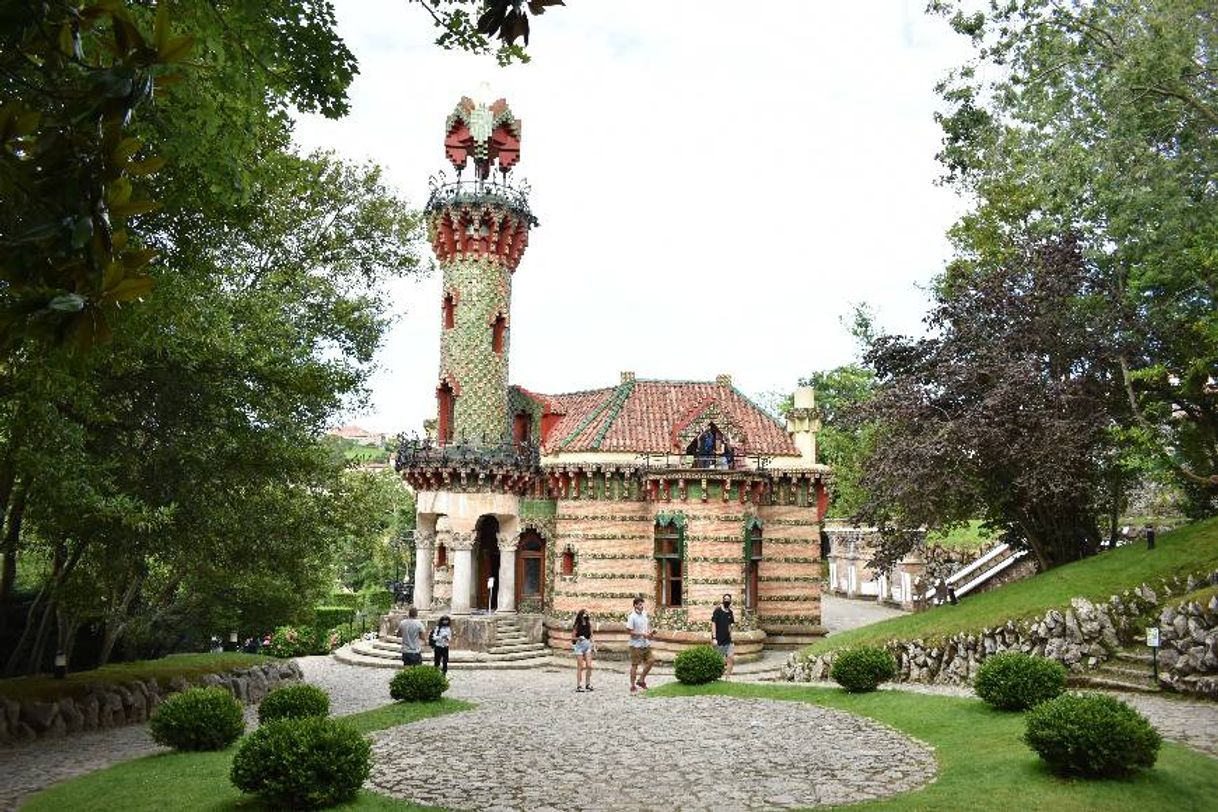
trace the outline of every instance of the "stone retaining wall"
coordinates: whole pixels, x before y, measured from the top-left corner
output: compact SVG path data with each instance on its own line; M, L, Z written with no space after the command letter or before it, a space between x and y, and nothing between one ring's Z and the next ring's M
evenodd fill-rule
M986 656L1012 650L1059 660L1072 672L1081 673L1104 662L1119 648L1144 639L1145 618L1160 608L1162 683L1173 689L1218 697L1218 598L1213 598L1205 607L1192 603L1171 608L1171 596L1189 593L1208 584L1218 584L1218 569L1206 575L1163 581L1157 589L1145 584L1097 604L1083 598L1072 598L1069 610L1051 610L1039 619L1019 622L1009 621L1001 627L954 634L942 640L892 640L885 645L898 663L898 681L950 684L970 683ZM798 653L792 655L781 670L784 678L790 681L828 680L835 651L808 658Z
M225 688L243 703L258 703L272 690L284 684L297 682L304 678L299 667L294 661L277 661L204 676L193 682L177 676L163 686L154 679L118 684L90 684L82 697L62 697L56 700L11 700L0 696L0 745L28 741L38 738L57 738L76 733L145 722L160 703L171 694L196 686L217 686Z

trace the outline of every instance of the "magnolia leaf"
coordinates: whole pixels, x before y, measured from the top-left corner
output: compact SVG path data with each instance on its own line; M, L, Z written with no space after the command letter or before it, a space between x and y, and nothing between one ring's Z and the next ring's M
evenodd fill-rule
M158 49L158 54L161 61L165 63L170 63L181 60L192 50L195 40L194 36L183 36L171 40L163 47Z
M164 156L153 156L141 161L130 163L126 169L129 174L136 176L142 176L152 174L158 171L166 164L167 160Z
M110 214L115 217L127 217L153 211L160 207L160 203L149 200L141 200L137 201L129 201L111 207Z
M84 246L88 242L92 235L93 231L93 225L92 218L87 216L79 216L74 222L71 241L74 248L79 248Z
M46 305L47 309L59 312L79 312L84 308L85 302L84 298L75 293L65 293L52 298Z
M135 251L129 253L124 256L122 262L128 271L135 271L147 265L157 254L155 250L146 248Z
M155 19L153 41L159 53L167 46L170 32L168 2L159 2L157 5L157 11Z
M113 163L121 165L129 161L132 156L137 152L143 143L137 138L133 137L128 137L121 140L111 154L111 159Z
M110 291L122 281L125 275L124 263L114 261L108 263L103 274L103 278L102 285L103 291Z
M116 302L127 301L140 298L150 292L154 285L154 279L150 276L132 276L126 278L104 293L103 300Z
M132 187L130 181L124 177L120 177L108 184L107 191L107 202L110 206L113 214L115 208L127 203L131 196L132 192Z

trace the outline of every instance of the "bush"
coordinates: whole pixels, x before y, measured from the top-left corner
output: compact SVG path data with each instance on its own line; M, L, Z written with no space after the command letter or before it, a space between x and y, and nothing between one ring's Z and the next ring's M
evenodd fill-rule
M214 687L191 688L170 696L157 707L150 720L150 730L153 740L159 744L186 751L221 750L233 743L244 731L245 724L242 706L226 689Z
M674 663L674 674L681 683L695 685L708 683L719 679L724 672L725 661L716 648L709 645L698 645L681 651L676 657Z
M325 691L313 685L301 684L279 688L269 693L258 708L259 722L263 724L279 719L290 718L327 717L331 700Z
M341 625L349 624L354 618L354 608L343 606L317 606L314 610L314 619L313 626L317 629L328 630Z
M445 676L439 669L432 666L414 666L402 670L395 674L390 682L390 695L397 702L437 701L450 685Z
M276 629L272 636L271 643L266 652L272 656L282 658L287 658L328 653L327 641L322 639L324 635L314 628L284 626Z
M1024 742L1045 761L1051 771L1059 775L1077 775L1087 777L1120 777L1138 768L1150 768L1155 764L1162 738L1145 717L1131 707L1112 697L1095 693L1062 695L1038 704L1027 713Z
M362 599L364 606L372 610L374 614L383 614L388 612L393 606L393 595L388 591L382 588L368 588L359 593Z
M261 727L242 742L233 760L229 779L241 791L258 795L275 807L312 808L334 805L354 798L370 772L370 743L350 725L328 718L310 717L273 721Z
M336 592L331 594L327 599L330 606L341 607L347 608L353 612L362 606L361 594L357 592Z
M977 695L988 704L1003 710L1022 711L1060 695L1065 687L1067 672L1064 666L1058 661L1017 652L1004 652L986 658L977 673L974 685Z
M897 670L895 660L886 650L877 647L864 646L842 652L835 658L830 674L831 678L849 692L856 693L874 691L879 684L896 676Z

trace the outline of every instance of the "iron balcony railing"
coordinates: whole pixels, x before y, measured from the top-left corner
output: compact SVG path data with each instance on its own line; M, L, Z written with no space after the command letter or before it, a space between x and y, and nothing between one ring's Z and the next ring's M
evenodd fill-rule
M648 453L639 455L642 470L656 469L661 470L686 469L698 469L726 471L763 470L769 467L773 457L758 454L746 455L736 453L702 454Z
M428 438L422 438L402 436L399 440L394 459L395 470L400 471L407 469L461 467L480 465L495 466L535 471L540 465L540 448L536 443L504 441L491 442L484 438L478 443L473 443L464 438L455 443L439 444Z
M532 213L529 201L530 188L526 182L516 185L508 183L505 176L502 181L472 179L463 181L459 176L454 180L449 180L443 171L429 178L429 198L423 210L428 213L456 204L499 204L521 216L533 227L539 226L539 219Z

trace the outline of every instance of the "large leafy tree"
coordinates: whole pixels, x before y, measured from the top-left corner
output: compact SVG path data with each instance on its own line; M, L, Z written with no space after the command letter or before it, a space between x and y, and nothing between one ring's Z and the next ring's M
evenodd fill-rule
M1172 472L1191 494L1191 510L1199 515L1218 508L1218 230L1218 15L1208 0L1059 2L1055 0L992 1L979 11L937 0L930 5L975 45L975 58L942 83L945 179L976 202L954 234L966 251L984 250L1014 232L1075 235L1084 259L1098 270L1123 336L1116 362L1137 429L1127 439L1153 449L1161 466Z
M1109 319L1104 274L1085 259L1073 239L1008 241L999 255L977 255L954 264L940 281L927 322L929 335L919 339L883 335L874 339L867 358L878 379L874 395L853 410L853 421L874 427L874 441L861 467L861 518L889 531L915 527L942 529L980 517L1008 541L1031 549L1041 569L1075 560L1097 550L1113 464L1121 401L1116 330ZM879 558L886 565L904 553L911 537L892 531Z

